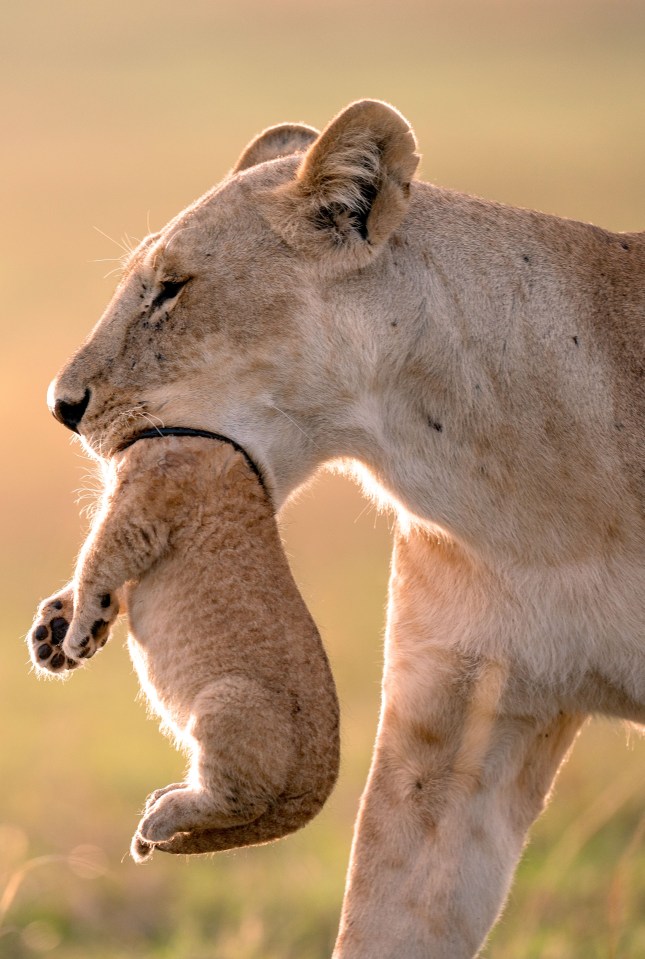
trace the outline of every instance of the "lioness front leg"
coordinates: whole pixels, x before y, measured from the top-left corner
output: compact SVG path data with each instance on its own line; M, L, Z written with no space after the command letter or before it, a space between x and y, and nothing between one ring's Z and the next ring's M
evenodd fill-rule
M540 812L553 779L583 720L580 716L554 715L549 721L495 717L497 666L483 666L472 702L459 714L454 709L447 712L448 722L432 725L386 708L357 827L335 959L472 959L478 952L503 905L530 825Z
M437 556L422 569L413 555L406 565L405 554L414 544L399 542L393 577L382 716L372 765L357 824L335 959L471 959L478 953L505 900L529 828L542 809L554 777L585 716L565 714L545 693L531 706L531 689L509 658L504 662L483 651L496 649L482 631L492 627L485 614L486 594L471 578L472 572L455 557ZM456 626L462 634L478 634L478 642L460 644L454 634ZM473 609L481 614L469 624L467 615Z

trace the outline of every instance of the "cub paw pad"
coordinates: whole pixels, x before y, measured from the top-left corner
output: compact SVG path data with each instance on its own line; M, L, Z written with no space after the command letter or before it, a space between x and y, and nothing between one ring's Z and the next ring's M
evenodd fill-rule
M64 653L61 648L69 628L73 613L73 601L71 590L69 594L47 601L41 607L37 618L28 636L28 643L32 660L38 668L55 673L59 673L76 668L79 664Z

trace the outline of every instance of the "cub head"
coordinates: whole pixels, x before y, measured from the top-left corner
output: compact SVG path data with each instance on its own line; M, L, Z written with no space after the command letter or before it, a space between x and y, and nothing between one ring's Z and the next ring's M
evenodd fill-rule
M406 214L411 180L418 161L414 137L407 122L394 109L379 101L362 101L349 106L320 134L308 126L286 124L268 129L253 140L225 180L140 244L131 257L113 298L93 331L49 387L48 402L56 418L80 435L90 452L106 458L124 441L142 429L156 425L197 427L229 435L247 448L263 469L278 504L324 460L345 453L334 426L336 412L346 417L358 364L350 354L360 336L348 334L347 323L352 311L349 277L375 267L381 251Z

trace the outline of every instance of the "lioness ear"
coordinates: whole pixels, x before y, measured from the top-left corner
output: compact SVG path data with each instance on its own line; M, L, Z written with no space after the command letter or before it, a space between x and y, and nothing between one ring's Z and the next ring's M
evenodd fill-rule
M300 152L304 152L319 135L317 130L304 124L292 124L286 123L271 127L256 136L249 144L239 158L233 170L236 173L266 161Z
M296 178L273 191L271 200L263 206L272 226L289 242L314 256L324 252L348 256L357 266L367 262L381 243L399 226L408 208L410 183L419 161L414 135L407 121L392 107L380 101L364 100L350 105L332 121L305 154Z

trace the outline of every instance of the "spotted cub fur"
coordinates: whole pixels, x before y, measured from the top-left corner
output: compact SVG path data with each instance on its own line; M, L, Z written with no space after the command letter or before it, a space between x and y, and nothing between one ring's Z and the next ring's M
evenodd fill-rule
M336 781L339 758L338 704L329 665L315 626L291 576L268 497L240 453L227 444L205 438L161 437L138 442L112 460L102 505L80 555L73 584L41 605L27 641L37 669L61 674L78 666L104 645L118 610L118 598L126 604L130 624L129 647L144 692L165 727L191 756L186 780L158 790L149 797L130 849L139 862L156 848L173 853L199 853L270 841L301 827L319 811Z

